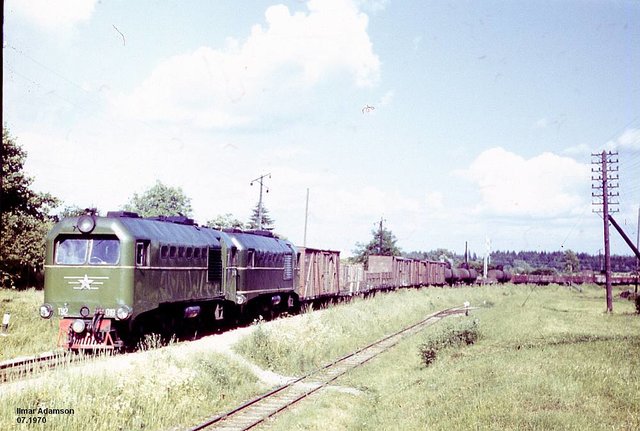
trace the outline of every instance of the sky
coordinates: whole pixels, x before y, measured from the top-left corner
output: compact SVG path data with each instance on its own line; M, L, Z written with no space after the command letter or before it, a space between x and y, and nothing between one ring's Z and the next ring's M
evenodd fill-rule
M636 239L640 192L640 1L438 1L356 0L228 1L5 0L3 38L3 123L28 154L24 169L34 180L32 188L55 195L67 205L98 208L102 212L121 209L135 193L142 193L158 181L182 189L191 200L195 221L202 223L227 212L247 221L259 198L259 187L251 181L267 173L264 203L279 233L298 245L304 244L306 196L309 190L306 246L339 250L344 257L351 255L357 243L367 243L380 222L395 235L403 252L444 248L462 253L466 245L480 256L487 250L574 251L596 254L603 249L603 222L592 202L592 153L617 152L619 184L615 218L631 238ZM612 228L612 253L633 254Z

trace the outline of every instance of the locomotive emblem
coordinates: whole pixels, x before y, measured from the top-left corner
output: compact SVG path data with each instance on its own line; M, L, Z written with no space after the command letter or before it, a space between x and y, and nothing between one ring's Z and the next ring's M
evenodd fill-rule
M98 290L100 286L104 284L104 280L108 280L109 277L90 277L86 274L82 277L73 276L69 276L63 277L68 280L68 284L72 286L74 290Z

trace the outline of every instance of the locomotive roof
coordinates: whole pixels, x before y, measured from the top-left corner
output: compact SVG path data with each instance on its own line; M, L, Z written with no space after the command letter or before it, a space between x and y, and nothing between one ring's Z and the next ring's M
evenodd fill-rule
M97 226L95 232L105 233L105 229L112 232L118 229L117 224L122 225L130 236L137 239L155 240L161 243L180 245L202 246L219 245L221 241L229 245L234 245L239 249L251 249L262 252L273 253L290 253L296 249L289 241L278 238L269 232L259 231L222 231L196 225L192 220L180 217L167 217L141 218L136 213L118 212L109 212L106 217L96 217ZM55 236L61 233L71 232L76 233L77 217L63 219L51 233Z
M265 235L260 233L248 232L226 232L238 249L252 249L258 251L274 253L290 253L294 247L289 241L283 240L271 235Z
M174 244L203 245L219 244L223 234L219 231L205 227L200 227L196 225L187 225L168 221L140 218L118 217L119 221L125 226L132 236L143 239L150 239L157 240L163 243Z

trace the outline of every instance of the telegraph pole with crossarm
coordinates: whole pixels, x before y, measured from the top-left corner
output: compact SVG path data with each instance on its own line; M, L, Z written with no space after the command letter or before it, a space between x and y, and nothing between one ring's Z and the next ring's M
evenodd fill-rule
M607 312L613 312L613 307L611 277L610 245L609 236L609 220L610 214L619 211L615 208L610 207L619 204L615 199L619 196L619 192L611 192L612 189L618 188L618 165L617 152L604 152L597 154L592 154L592 182L592 203L595 207L592 212L602 214L604 226L605 274L606 294Z
M262 213L263 209L262 205L263 197L263 186L266 188L267 194L270 190L263 185L264 181L266 177L271 178L271 173L265 174L251 181L250 185L252 186L254 182L258 182L260 186L260 191L258 207L258 222L257 226L258 230L262 230Z

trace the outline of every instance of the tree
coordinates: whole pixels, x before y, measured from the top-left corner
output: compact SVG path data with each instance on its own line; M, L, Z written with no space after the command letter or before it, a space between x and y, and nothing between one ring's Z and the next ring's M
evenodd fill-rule
M86 213L86 209L83 209L76 205L65 205L62 209L58 211L57 217L58 221L68 217L77 217L81 216ZM96 209L96 213L98 212Z
M261 212L262 216L262 229L268 230L272 230L274 227L274 220L270 217L266 208L263 203ZM247 229L258 229L259 225L258 221L260 217L259 216L259 202L253 209L250 219L247 224Z
M457 255L453 252L449 250L442 248L438 248L438 249L427 252L427 259L435 261L444 261L452 263L456 261L462 261L462 257Z
M564 266L564 271L571 274L580 270L580 263L576 253L569 249L565 251L563 258Z
M52 209L58 205L58 200L49 194L36 192L31 189L32 179L23 170L27 154L11 135L8 129L3 126L3 131L1 155L0 233L0 284L4 287L24 287L34 282L37 272L41 270L45 252L45 238L47 233L53 226L54 218L49 215Z
M397 256L401 254L401 250L396 245L397 240L391 231L385 228L372 230L372 235L373 237L370 242L366 244L360 243L356 243L356 249L353 250L353 261L357 263L365 263L370 255L374 255Z
M531 273L534 269L533 267L524 260L520 259L514 259L512 266L512 270L516 273L521 274L527 274Z
M206 222L206 226L216 229L234 228L243 229L245 228L245 224L235 217L231 213L227 213L223 215L218 215L214 218Z
M135 193L128 203L123 206L123 210L138 213L141 217L170 216L182 215L190 217L192 212L191 199L186 196L180 187L171 187L163 184L158 179L155 184L140 195Z

